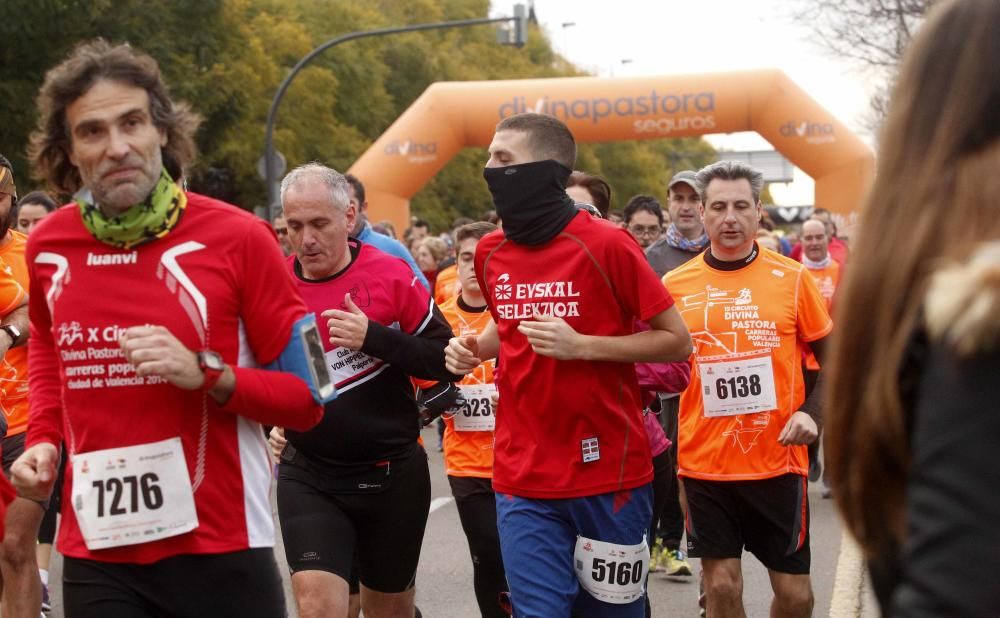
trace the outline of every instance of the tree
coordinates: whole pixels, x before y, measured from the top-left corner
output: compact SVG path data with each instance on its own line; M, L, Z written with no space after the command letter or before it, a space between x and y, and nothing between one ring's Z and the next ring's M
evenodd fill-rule
M140 0L5 0L0 36L0 151L13 160L22 192L31 188L25 158L28 136L37 121L34 99L47 71L79 43L100 36L112 42L128 42L156 58L175 99L187 101L204 120L197 135L199 155L187 178L192 188L251 209L266 203L266 190L254 167L263 152L264 125L269 106L279 83L298 60L321 43L345 33L394 26L488 16L490 0L373 0L363 3L352 0L180 0L165 3ZM348 168L432 82L572 76L582 73L555 53L543 30L531 24L528 44L522 49L498 46L493 28L485 26L352 41L318 57L296 79L284 98L276 123L275 144L292 167L315 159L342 170ZM673 165L693 151L699 163L711 147L699 139L582 145L578 168L607 176L619 197L641 192L663 195ZM413 211L443 230L458 216L478 217L493 206L481 176L485 151L469 148L449 163L413 200Z
M872 94L866 128L876 133L885 115L891 87L899 63L923 17L936 0L804 0L795 17L799 22L813 24L812 29L822 45L833 55L853 60L883 78L883 84Z

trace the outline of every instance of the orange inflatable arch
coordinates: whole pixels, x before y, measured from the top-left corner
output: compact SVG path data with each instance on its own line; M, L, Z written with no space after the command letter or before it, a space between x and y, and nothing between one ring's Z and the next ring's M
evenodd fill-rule
M857 211L874 172L873 151L778 69L707 74L632 78L585 77L473 82L440 82L431 85L349 169L365 183L371 220L389 219L401 230L408 228L409 200L464 147L488 147L496 124L506 116L527 111L546 113L565 121L580 143L695 136L704 134L755 131L815 180L815 204L847 217Z

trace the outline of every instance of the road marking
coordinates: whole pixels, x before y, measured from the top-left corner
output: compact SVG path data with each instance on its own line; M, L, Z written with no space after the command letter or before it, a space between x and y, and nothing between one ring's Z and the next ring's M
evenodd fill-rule
M857 618L862 615L863 606L862 597L864 582L865 565L860 548L851 536L845 531L842 535L829 616L833 618Z
M448 504L455 499L452 497L439 497L432 500L430 504L429 513L432 513L442 507Z

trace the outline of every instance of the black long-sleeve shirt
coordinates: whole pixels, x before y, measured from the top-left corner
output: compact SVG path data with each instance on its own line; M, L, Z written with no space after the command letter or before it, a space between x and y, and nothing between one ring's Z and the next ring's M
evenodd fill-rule
M316 313L321 325L325 325L324 310L343 308L345 294L350 294L353 303L368 317L368 327L361 350L354 351L325 342L327 362L338 390L337 398L326 405L323 420L308 432L287 431L286 436L296 452L334 476L370 466L378 462L406 457L416 446L420 428L419 414L410 377L453 382L460 378L445 370L444 349L453 334L449 325L426 291L404 262L373 247L350 240L351 263L341 271L321 280L305 279L297 265L293 265L300 291L310 310Z

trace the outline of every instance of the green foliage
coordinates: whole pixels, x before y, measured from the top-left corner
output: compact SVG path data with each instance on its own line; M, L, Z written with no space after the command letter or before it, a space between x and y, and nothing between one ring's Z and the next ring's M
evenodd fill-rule
M770 191L770 183L766 183L760 195L760 200L763 205L774 205L774 200Z
M203 120L198 136L199 159L189 174L191 186L249 208L264 205L267 192L254 167L263 152L264 128L269 106L278 86L299 59L326 40L348 33L410 24L487 17L490 0L370 0L174 0L165 3L142 0L5 0L0 38L0 151L13 160L23 192L30 188L25 157L29 134L37 122L34 98L48 68L58 63L76 44L100 36L114 42L128 42L157 58L174 98L187 101ZM497 45L494 27L484 26L355 40L318 57L296 79L285 95L276 121L275 144L292 166L316 159L345 170L432 82L569 76L581 73L554 52L544 32L532 24L527 45L522 50ZM578 169L604 175L614 187L616 208L637 192L665 196L665 183L674 169L697 167L711 159L712 149L700 139L581 145ZM435 229L446 229L456 216L478 217L493 206L480 173L486 156L482 149L468 149L451 161L413 200L413 212L431 222Z

